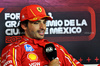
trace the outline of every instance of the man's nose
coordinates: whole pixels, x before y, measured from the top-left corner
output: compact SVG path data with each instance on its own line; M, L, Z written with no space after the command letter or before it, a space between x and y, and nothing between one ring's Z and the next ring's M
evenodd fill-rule
M40 29L46 29L46 25L43 23L40 24Z

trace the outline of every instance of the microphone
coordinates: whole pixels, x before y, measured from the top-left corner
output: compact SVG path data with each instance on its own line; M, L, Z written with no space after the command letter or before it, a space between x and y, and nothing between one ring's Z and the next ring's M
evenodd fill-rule
M55 47L52 43L48 43L50 44L46 44L44 49L45 51L45 53L49 60L51 61L57 57L57 51Z

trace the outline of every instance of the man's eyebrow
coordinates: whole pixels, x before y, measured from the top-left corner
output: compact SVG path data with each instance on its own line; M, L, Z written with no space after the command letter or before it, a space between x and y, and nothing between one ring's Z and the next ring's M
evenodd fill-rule
M35 22L42 22L39 20L37 21Z
M37 21L33 21L36 22L42 22L39 20Z

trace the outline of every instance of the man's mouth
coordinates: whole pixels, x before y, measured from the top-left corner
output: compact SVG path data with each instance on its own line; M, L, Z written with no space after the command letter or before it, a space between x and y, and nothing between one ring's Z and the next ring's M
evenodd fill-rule
M38 31L39 35L43 36L45 31L43 29L42 31Z

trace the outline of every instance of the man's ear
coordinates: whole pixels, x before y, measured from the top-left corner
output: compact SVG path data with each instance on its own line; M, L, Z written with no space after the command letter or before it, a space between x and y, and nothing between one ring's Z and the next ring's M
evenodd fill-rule
M22 29L26 30L27 28L26 24L21 24Z

